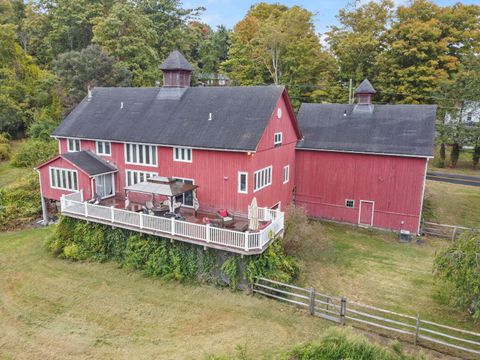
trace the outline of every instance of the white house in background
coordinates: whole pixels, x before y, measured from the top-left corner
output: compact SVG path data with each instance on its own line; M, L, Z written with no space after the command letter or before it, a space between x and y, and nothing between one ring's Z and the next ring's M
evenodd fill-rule
M480 123L480 101L468 101L464 103L464 108L458 116L454 116L450 113L446 113L445 118L445 124L450 124L455 123L459 121L463 123L468 126L472 126L476 124Z

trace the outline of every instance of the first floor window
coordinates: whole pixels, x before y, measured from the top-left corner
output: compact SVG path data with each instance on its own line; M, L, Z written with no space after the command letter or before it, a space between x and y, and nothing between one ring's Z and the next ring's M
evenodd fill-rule
M148 178L152 177L157 176L157 174L153 172L146 172L134 170L126 170L126 182L127 186L129 186L142 182L146 181Z
M80 140L78 139L68 138L67 141L67 146L68 152L76 152L80 151Z
M272 166L271 166L264 168L255 172L254 175L254 192L264 188L272 184Z
M111 154L111 146L110 142L104 141L98 141L96 142L96 146L97 154L99 155L110 156Z
M105 174L96 176L96 192L102 199L110 197L114 195L114 175L115 174L111 173L109 174Z
M125 155L126 163L133 164L156 166L157 164L157 146L151 145L147 145L131 143L125 143Z
M174 150L174 159L175 161L188 162L192 162L192 150L191 148L187 148L175 147Z
M345 202L345 206L348 208L354 208L355 204L355 201L350 199L346 199Z
M193 190L192 190L185 193L178 195L175 199L176 202L180 202L185 206L193 207ZM186 184L194 184L194 180L193 179L175 178L176 181L178 181L182 182Z
M76 170L72 170L59 168L55 168L51 167L50 170L50 185L52 188L64 190L74 191L78 191L78 175Z
M287 165L283 167L283 184L285 184L289 182L289 165Z
M244 172L239 172L238 175L238 192L241 193L248 193L248 173Z

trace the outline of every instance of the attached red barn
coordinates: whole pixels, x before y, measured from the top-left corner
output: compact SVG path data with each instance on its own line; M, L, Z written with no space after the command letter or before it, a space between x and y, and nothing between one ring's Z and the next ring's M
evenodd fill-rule
M298 120L304 139L297 145L296 160L296 204L305 207L309 216L398 231L405 230L415 234L419 232L428 159L432 157L435 116L436 106L412 105L375 105L371 103L371 97L375 91L366 79L356 91L357 103L353 105L333 104L303 104L299 112Z

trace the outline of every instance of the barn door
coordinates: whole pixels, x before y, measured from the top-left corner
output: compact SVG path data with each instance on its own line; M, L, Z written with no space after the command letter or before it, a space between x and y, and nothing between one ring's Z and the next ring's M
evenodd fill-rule
M360 202L359 225L372 226L373 224L373 219L374 203L373 201L369 201L361 200Z

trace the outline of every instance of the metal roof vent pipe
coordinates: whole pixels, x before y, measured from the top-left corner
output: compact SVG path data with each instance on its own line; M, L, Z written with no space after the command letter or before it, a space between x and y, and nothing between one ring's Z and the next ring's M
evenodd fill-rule
M89 102L92 98L92 92L90 86L88 86L87 91L87 99Z
M213 120L213 117L211 111L209 114L208 120L211 121Z

